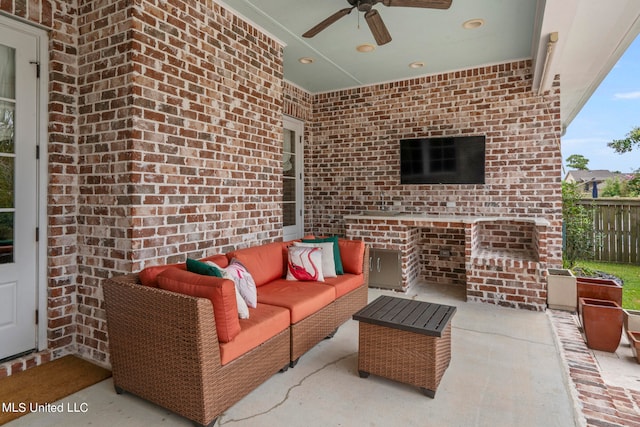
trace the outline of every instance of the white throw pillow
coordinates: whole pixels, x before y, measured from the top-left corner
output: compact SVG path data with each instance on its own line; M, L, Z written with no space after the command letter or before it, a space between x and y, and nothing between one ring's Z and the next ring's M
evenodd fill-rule
M310 247L292 246L288 248L288 257L287 280L312 281L318 281L323 282L324 278L322 268L322 248L316 247Z
M307 247L318 247L322 249L322 270L324 278L331 277L337 277L335 266L334 249L334 243L332 242L313 243L301 242L294 242L294 246Z
M217 267L222 273L223 279L228 279L233 281L236 295L236 300L238 312L238 317L241 319L249 319L249 311L247 303L241 293L239 287L234 278L227 269L219 267L218 265L211 261L206 261L207 264ZM254 288L255 290L255 283Z

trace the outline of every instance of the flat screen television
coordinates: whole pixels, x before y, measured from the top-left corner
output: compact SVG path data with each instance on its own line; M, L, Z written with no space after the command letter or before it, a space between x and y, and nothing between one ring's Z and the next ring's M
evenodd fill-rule
M419 138L400 140L401 184L485 184L485 136L460 136L458 137Z

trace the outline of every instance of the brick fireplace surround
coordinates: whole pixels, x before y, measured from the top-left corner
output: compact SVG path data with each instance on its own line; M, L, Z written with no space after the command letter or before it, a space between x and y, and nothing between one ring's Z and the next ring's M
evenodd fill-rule
M305 233L345 235L345 217L378 204L381 194L404 211L426 214L537 218L547 221L544 250L548 267L561 265L561 219L560 84L541 96L532 91L531 61L513 62L327 93L311 94L283 80L283 47L212 0L0 0L1 12L49 30L48 157L47 255L48 339L44 351L0 365L0 378L71 352L110 365L101 284L105 277L139 270L148 265L176 262L282 239L282 115L291 115L305 124ZM486 135L486 185L399 185L399 138L443 135ZM437 261L431 256L443 239L460 240L459 230L440 224L420 231L419 275L460 284L467 274ZM451 258L464 257L465 246L454 244ZM545 288L531 290L544 299ZM492 230L482 231L491 239Z

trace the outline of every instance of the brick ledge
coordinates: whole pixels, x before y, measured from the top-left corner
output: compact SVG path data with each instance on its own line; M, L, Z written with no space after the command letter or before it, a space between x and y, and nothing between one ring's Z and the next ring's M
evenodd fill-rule
M574 403L576 426L621 427L640 426L640 392L606 384L602 378L599 366L591 350L587 347L574 316L568 312L553 310L547 310L547 314L550 318L556 344L564 366L563 373L570 388L570 393Z

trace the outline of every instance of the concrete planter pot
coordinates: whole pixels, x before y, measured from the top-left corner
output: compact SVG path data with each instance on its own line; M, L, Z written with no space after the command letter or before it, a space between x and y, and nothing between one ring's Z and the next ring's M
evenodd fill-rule
M610 279L602 279L577 277L576 281L577 285L577 298L587 298L603 300L608 300L615 301L620 307L622 304L622 286L615 281Z
M631 331L640 332L640 311L638 310L623 309L623 326L625 332Z
M599 350L607 352L615 352L620 342L622 333L623 315L622 308L615 301L594 299L590 298L579 298L581 319L588 347L595 350Z
M636 360L640 365L640 332L632 331L627 331L627 334L629 341L633 354L633 355L636 359Z
M547 306L551 309L561 310L575 312L577 304L577 295L576 278L570 270L564 269L548 269L547 282Z

